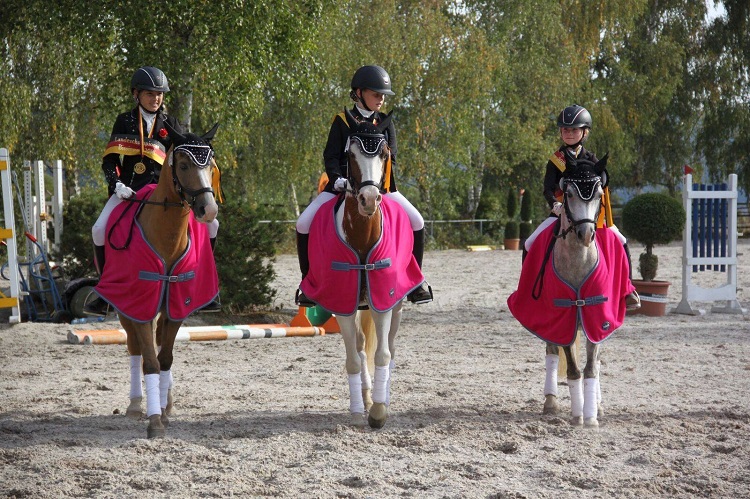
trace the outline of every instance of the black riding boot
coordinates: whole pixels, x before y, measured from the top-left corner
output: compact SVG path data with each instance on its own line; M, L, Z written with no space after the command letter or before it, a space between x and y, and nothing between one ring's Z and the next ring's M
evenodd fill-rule
M626 296L626 310L638 310L641 306L641 302L638 294L635 290ZM629 268L629 277L632 282L632 262L631 257L627 243L625 243L624 248L627 256Z
M215 299L213 300L199 311L203 312L217 312L221 310L221 305L219 296L217 295ZM210 239L210 245L213 253L214 252L216 241L215 237Z
M308 250L309 234L303 234L296 231L296 239L299 265L303 281L309 271L310 264L309 261ZM317 304L311 300L298 288L295 294L295 303L300 306L305 307L313 307Z
M106 316L109 309L109 304L98 295L94 300L85 304L83 308L83 312L88 315L101 316ZM105 260L105 250L104 246L100 246L94 245L94 263L98 273L101 276L103 272Z
M428 283L425 280L421 285L412 291L407 297L408 301L417 304L428 303L433 300L433 295L432 290ZM423 258L425 237L424 228L413 232L414 238L413 254L420 268L422 268L422 262Z

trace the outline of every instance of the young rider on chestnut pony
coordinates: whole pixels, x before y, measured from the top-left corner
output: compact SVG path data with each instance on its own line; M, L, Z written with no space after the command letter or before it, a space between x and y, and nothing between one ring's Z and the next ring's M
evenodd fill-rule
M562 110L558 116L557 125L560 131L560 137L563 143L547 162L544 180L544 196L551 209L551 213L525 242L523 256L528 252L537 236L545 229L557 221L563 209L560 181L567 167L573 167L577 160L586 160L596 164L598 160L594 153L584 148L583 144L590 134L592 126L592 119L590 113L582 106L574 104ZM630 279L632 279L632 264L629 250L626 239L614 224L610 205L609 188L605 186L605 191L602 201L602 208L597 223L599 227L606 225L614 232L622 243L628 258ZM640 298L634 290L626 299L626 309L633 310L640 308Z
M347 156L346 151L351 127L342 111L334 117L323 156L328 183L324 189L300 216L296 225L299 263L303 280L309 270L308 245L310 226L315 214L321 205L347 189ZM352 116L359 122L365 121L376 124L382 121L387 115L381 111L386 95L395 95L391 88L391 81L389 75L381 66L367 65L359 68L352 77L350 96L355 103L351 111ZM394 171L396 167L397 147L395 127L392 121L385 132L387 142L391 151L391 171L386 183L388 189L383 193L392 200L398 202L408 215L414 235L413 254L421 269L424 250L424 220L420 213L396 188ZM407 296L408 301L419 304L431 302L433 298L430 286L425 282ZM296 304L303 306L315 306L299 289L295 297Z
M168 123L176 132L183 133L183 130L176 118L167 114L163 104L165 93L170 91L166 75L157 67L145 66L137 69L131 79L131 93L137 105L131 110L118 115L112 130L111 136L103 157L102 167L108 187L109 198L92 229L97 271L101 276L105 263L106 226L109 216L115 207L126 199L130 198L145 185L158 183L161 167L172 144L172 140L164 123ZM106 315L109 305L98 296L95 300L85 305L84 312L90 315ZM218 221L214 220L208 227L210 240L213 248L218 230ZM218 311L220 307L219 301L214 301L202 310L207 311Z

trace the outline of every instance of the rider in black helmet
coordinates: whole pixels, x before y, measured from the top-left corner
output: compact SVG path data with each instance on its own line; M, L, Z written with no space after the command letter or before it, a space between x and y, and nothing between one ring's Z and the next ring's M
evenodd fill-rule
M573 104L563 109L558 115L557 124L563 144L549 159L546 166L543 194L551 209L551 213L525 242L524 247L524 256L540 233L555 222L562 212L563 207L560 186L560 180L568 165L580 160L586 160L595 163L599 160L594 153L585 149L583 145L590 133L592 126L592 119L588 110L577 104ZM624 246L629 262L631 280L632 278L632 263L626 239L615 225L613 220L605 220L606 225L616 234ZM640 309L640 299L636 291L626 297L626 305L629 310ZM609 203L609 189L605 186L605 202Z
M303 280L309 270L308 241L310 227L313 218L320 206L347 188L347 157L345 149L349 136L349 125L346 121L345 115L342 111L334 117L323 156L328 182L323 190L300 216L297 222L297 247L301 273ZM375 64L359 67L352 77L350 96L355 103L351 111L352 116L360 122L380 123L387 115L381 111L386 95L393 96L391 80L385 69ZM396 188L394 171L397 163L397 147L395 127L392 120L385 132L387 142L391 150L391 172L388 189L385 193L392 200L397 202L403 207L409 218L414 232L414 256L421 269L424 249L424 220L419 212ZM415 304L432 302L432 290L425 282L408 295L407 299ZM298 304L304 306L316 305L298 289L295 300Z
M173 143L164 123L168 123L175 130L183 134L183 129L177 120L166 113L163 103L165 94L170 90L166 75L158 68L150 66L138 67L131 78L131 93L136 104L134 108L118 116L113 127L109 142L104 153L102 165L110 197L92 229L92 235L95 248L95 263L99 274L103 270L105 262L104 247L106 236L106 224L112 210L124 199L130 198L136 191L149 184L158 182L159 174L167 152ZM85 313L92 315L106 315L109 305L100 297L84 306ZM209 225L209 234L213 243L218 229L218 223Z

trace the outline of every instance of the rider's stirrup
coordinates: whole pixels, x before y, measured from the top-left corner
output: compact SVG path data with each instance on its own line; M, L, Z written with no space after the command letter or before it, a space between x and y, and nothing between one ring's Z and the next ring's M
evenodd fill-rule
M636 310L641 308L641 301L637 291L634 290L632 293L626 296L626 310L631 310L629 311Z
M311 300L298 288L295 293L295 302L298 306L305 307L315 307L316 303Z
M425 282L424 282L407 296L408 301L417 304L429 303L429 302L433 301L433 294L431 286Z

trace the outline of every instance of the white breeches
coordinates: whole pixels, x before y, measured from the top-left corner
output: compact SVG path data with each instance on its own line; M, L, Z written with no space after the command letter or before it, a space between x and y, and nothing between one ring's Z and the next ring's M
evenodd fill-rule
M302 234L309 234L312 221L320 206L337 195L327 192L321 192L308 206L299 217L296 224L296 231ZM413 231L421 230L424 226L424 219L416 208L399 192L385 194L392 200L397 202L406 212L410 222Z
M106 238L106 229L108 218L116 206L117 206L124 201L120 199L115 195L112 195L108 200L92 228L92 237L94 245L99 246L104 246ZM208 232L210 240L216 238L219 227L219 223L218 219L215 219L207 225Z

